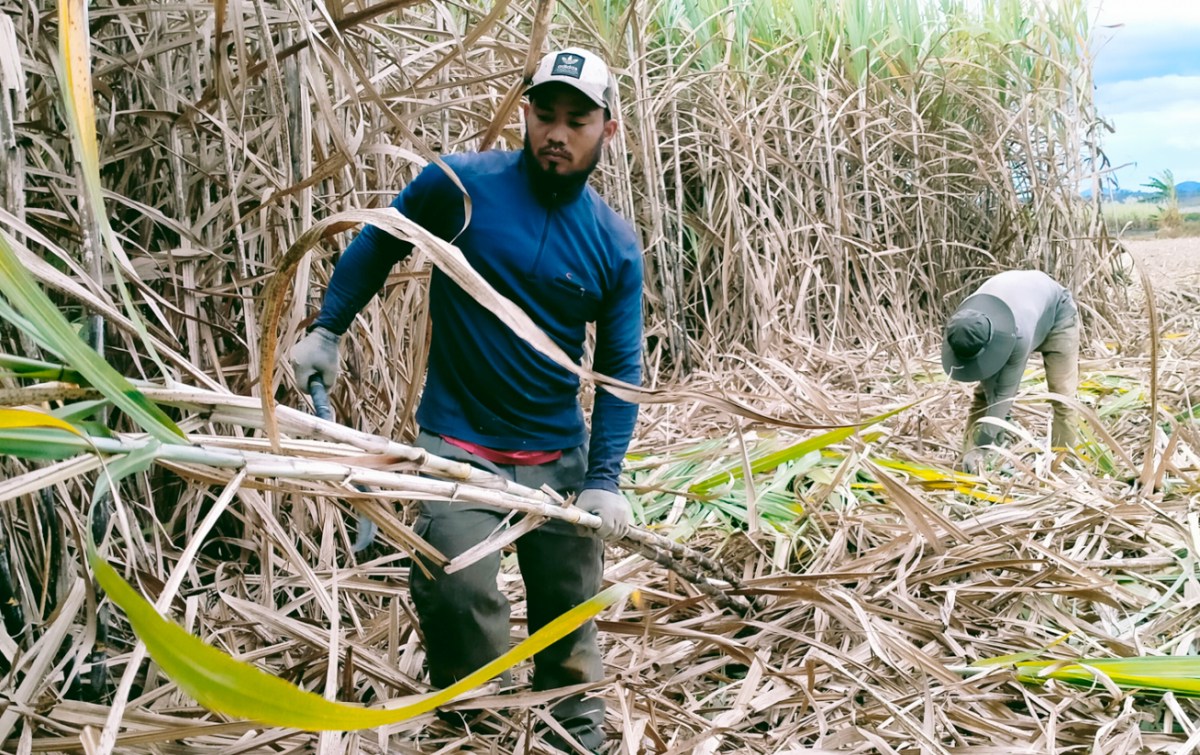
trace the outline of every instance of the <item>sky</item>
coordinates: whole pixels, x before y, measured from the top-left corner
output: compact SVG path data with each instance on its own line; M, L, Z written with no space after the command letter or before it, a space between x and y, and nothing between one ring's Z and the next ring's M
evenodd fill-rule
M1096 104L1100 114L1116 131L1104 135L1102 146L1113 167L1120 189L1138 190L1144 182L1170 168L1176 181L1200 181L1200 0L1088 0L1093 7L1094 71Z

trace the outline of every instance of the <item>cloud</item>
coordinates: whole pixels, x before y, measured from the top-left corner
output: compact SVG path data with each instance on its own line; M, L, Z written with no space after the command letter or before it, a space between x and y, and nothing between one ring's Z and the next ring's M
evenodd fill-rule
M1200 77L1163 77L1139 82L1125 82L1132 89L1142 86L1142 92L1130 92L1118 109L1101 109L1101 114L1114 126L1115 132L1104 137L1103 148L1113 166L1135 163L1116 172L1116 177L1122 187L1131 188L1144 184L1150 177L1170 168L1178 181L1200 180ZM1191 99L1181 99L1175 96L1181 85L1191 80Z
M1112 24L1119 23L1129 23L1170 26L1175 25L1200 25L1200 4L1177 0L1093 0L1089 3L1100 23Z
M1200 102L1200 75L1185 76L1171 75L1122 81L1098 85L1096 97L1103 111L1110 114L1136 112L1150 110L1169 110L1177 106L1194 107Z
M1094 64L1094 79L1100 84L1159 76L1172 73L1180 75L1200 75L1200 56L1196 51L1196 40L1200 35L1200 22L1194 26L1183 25L1169 26L1134 24L1122 28L1096 30L1093 42Z
M1200 75L1200 56L1196 52L1195 40L1200 36L1200 3L1171 0L1090 0L1092 26L1092 47L1095 58L1094 72L1097 83L1139 79L1173 73L1181 75Z
M1110 122L1116 131L1104 137L1103 148L1113 165L1135 163L1116 172L1120 184L1131 189L1169 168L1178 180L1200 180L1200 58L1195 40L1200 39L1200 2L1169 0L1091 0L1096 101L1100 115Z

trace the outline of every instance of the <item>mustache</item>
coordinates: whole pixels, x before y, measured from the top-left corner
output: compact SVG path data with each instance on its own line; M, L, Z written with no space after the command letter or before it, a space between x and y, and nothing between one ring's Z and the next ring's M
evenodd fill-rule
M538 156L542 157L557 158L568 160L572 159L571 153L566 149L550 147L544 147L538 151Z

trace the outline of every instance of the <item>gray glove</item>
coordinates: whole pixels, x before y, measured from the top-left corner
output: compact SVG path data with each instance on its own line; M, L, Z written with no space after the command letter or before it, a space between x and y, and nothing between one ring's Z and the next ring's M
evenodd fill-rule
M580 493L575 504L581 509L598 516L603 523L596 531L597 536L604 540L619 539L627 534L631 525L631 513L629 504L621 494L599 489L586 489Z
M314 374L319 376L327 388L332 388L337 378L339 370L339 348L340 336L322 327L315 327L292 348L291 361L295 378L300 390L307 390L310 379Z
M989 461L988 455L982 448L976 447L967 451L958 466L960 471L972 475L979 475L984 471L987 466Z

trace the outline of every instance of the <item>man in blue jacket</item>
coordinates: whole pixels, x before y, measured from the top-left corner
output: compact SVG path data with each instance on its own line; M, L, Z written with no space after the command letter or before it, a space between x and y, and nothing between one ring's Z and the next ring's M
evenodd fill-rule
M981 465L984 446L997 444L1002 438L1001 427L982 419L1007 420L1030 356L1034 352L1042 353L1048 391L1073 398L1077 390L1080 332L1077 308L1070 291L1046 274L1032 269L1001 272L986 281L964 301L947 321L943 334L942 363L947 374L956 381L977 382L968 418L962 469L975 474ZM1071 449L1075 440L1075 411L1066 403L1054 401L1051 434L1051 447Z
M526 93L524 150L445 156L472 199L471 221L464 231L462 193L438 166L428 165L393 202L394 207L438 236L456 242L472 266L501 294L518 304L574 361L583 358L586 323L595 322L594 371L640 385L642 336L642 259L636 233L586 183L618 126L612 115L612 81L605 62L587 50L571 48L544 56ZM603 521L599 531L584 533L558 522L546 524L517 539L518 560L526 587L530 633L600 590L604 539L623 536L630 524L629 505L618 489L618 478L637 415L637 407L597 388L588 435L578 397L579 379L540 354L436 269L429 293L433 332L426 378L417 417L421 430L416 444L439 456L467 462L534 488L548 485ZM409 582L425 639L431 683L443 688L508 650L509 604L497 587L500 554L494 554L461 571L447 575L430 563L412 568ZM308 335L293 350L295 377L302 387L316 374L331 385L337 374L339 339L360 309L379 290L393 265L411 252L410 246L369 225L353 240L337 264L320 313ZM421 503L416 531L450 559L464 552L497 528L507 512L481 505L427 501ZM594 623L590 622L535 657L534 689L544 690L601 679L602 665ZM551 713L583 747L594 750L602 744L603 700L576 695L560 702Z

